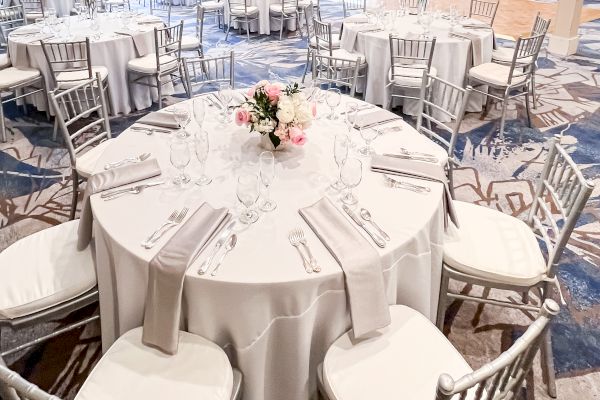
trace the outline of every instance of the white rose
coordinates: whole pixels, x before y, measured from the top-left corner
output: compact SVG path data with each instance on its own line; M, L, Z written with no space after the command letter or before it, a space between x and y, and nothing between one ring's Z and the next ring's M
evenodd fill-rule
M287 96L283 96L279 98L278 106L278 110L276 115L280 122L287 123L291 123L295 116L294 105L291 99Z
M302 104L304 105L301 105L297 108L295 113L297 121L302 124L309 123L312 119L312 114L307 104Z

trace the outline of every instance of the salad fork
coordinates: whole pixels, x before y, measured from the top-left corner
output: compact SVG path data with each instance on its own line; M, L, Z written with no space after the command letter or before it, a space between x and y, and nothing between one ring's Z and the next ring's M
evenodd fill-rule
M300 255L302 259L305 270L309 274L313 272L313 270L310 264L310 261L306 258L304 254L300 248L300 240L295 229L289 232L288 238L290 242L296 249Z
M189 209L186 207L179 212L176 210L172 213L166 221L143 242L142 241L142 246L148 249L152 248L156 243L168 230L182 222L187 213Z
M308 255L309 261L313 271L317 273L321 271L321 267L317 265L317 261L316 260L313 256L307 244L307 242L305 238L303 230L300 228L296 228L295 231L297 237L299 242L305 249Z
M114 191L102 193L101 196L104 200L111 200L119 197L126 194L139 194L145 189L149 187L160 185L164 183L164 181L157 181L155 182L151 182L123 189L119 189Z
M151 154L149 153L143 153L136 157L129 157L119 161L111 163L107 163L104 167L105 170L107 170L118 167L126 163L136 163L141 162L149 158Z

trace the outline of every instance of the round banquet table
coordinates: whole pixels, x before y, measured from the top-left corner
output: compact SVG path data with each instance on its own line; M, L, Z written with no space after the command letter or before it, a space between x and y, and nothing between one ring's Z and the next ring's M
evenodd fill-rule
M130 24L126 29L122 26L121 21L116 14L98 14L100 38L95 40L91 28L91 20L80 20L79 16L66 17L70 22L71 40L85 40L86 36L90 38L91 61L93 66L105 66L108 70L108 81L111 98L111 110L113 114L129 114L132 110L132 103L134 108L140 110L151 106L153 100L159 99L156 89L140 85L131 85L132 97L129 93L127 75L127 64L130 60L153 52L154 46L154 27L163 25L159 18L155 23L147 23L158 17L143 16L132 19ZM30 24L9 33L8 46L12 64L16 67L23 68L30 67L39 69L43 75L49 90L52 90L52 75L39 40L56 41L62 40L40 30L43 28L38 24ZM40 110L45 110L46 102L42 93L33 99L34 105ZM164 85L164 93L169 95L172 85ZM131 34L136 36L135 43ZM122 34L118 32L125 32L131 35Z
M249 5L258 7L259 13L258 20L250 23L250 32L258 32L259 34L270 35L272 31L278 31L281 27L279 19L270 18L269 8L271 4L280 4L280 0L251 0ZM295 20L287 20L284 28L290 31L294 31L297 29ZM226 23L228 23L229 17L229 8L225 6L224 10ZM234 23L231 30L240 28L238 23ZM245 24L241 24L242 33L245 34ZM301 16L300 24L304 24L303 17Z
M370 103L382 105L387 105L390 93L389 82L389 72L391 63L389 37L391 33L400 37L415 39L423 32L423 28L418 24L416 15L407 15L396 18L394 25L395 29L394 33L388 30L367 32L360 32L366 25L356 16L351 17L350 21L361 21L358 23L344 22L341 43L343 49L364 54L368 65L365 100ZM437 70L437 76L458 86L464 86L466 73L471 65L471 58L469 50L470 41L460 38L451 36L451 26L448 20L441 18L433 21L430 30L430 35L436 37L436 41L432 64ZM454 28L457 33L468 31L468 33L476 35L480 41L482 62L491 62L493 46L493 30L473 29L467 30L458 25ZM471 94L466 111L476 112L481 111L483 103L483 97L478 94ZM416 115L418 101L408 101L403 110L405 114ZM419 96L418 89L406 91L409 96ZM442 94L433 92L434 97ZM471 23L478 23L474 20L467 20Z
M213 341L225 349L232 362L244 374L244 400L304 400L316 397L316 371L331 343L351 327L342 269L298 214L298 208L307 207L327 195L340 208L339 194L328 188L337 170L332 157L334 134L346 130L342 122L319 119L307 130L308 142L302 147L294 147L275 152L277 177L272 186L271 195L278 205L274 211L262 214L254 225L237 224L238 246L227 256L217 276L197 275L198 268L208 255L203 253L186 272L183 289L182 328ZM228 207L236 216L240 211L236 197L236 175L242 171L256 172L258 155L262 152L258 135L232 123L225 128L210 117L204 122L211 145L206 171L213 179L209 186L178 189L171 184L147 189L138 195L124 196L107 202L95 194L91 199L95 221L94 228L104 352L124 332L142 325L148 276L148 263L176 230L170 231L153 249L145 250L139 243L176 208L189 207L188 218L204 201L215 207ZM435 321L441 272L443 231L442 184L428 182L432 192L424 194L387 187L382 175L369 171L369 158L362 158L364 165L362 183L354 190L360 205L368 209L392 239L384 250L375 247L381 258L387 297L390 304L406 304ZM175 173L169 161L169 135L156 133L149 136L140 131L126 130L106 149L97 165L97 172L103 171L103 164L148 151L159 161L165 180ZM378 153L404 147L411 150L432 153L442 160L447 156L443 149L401 120L387 125L401 127L401 131L384 133L373 144ZM302 227L315 257L323 272L307 274L295 249L288 241L288 232L295 227ZM187 172L194 178L198 166L193 154ZM353 133L353 140L362 146L359 134ZM326 113L325 106L320 105L319 113ZM206 115L217 114L209 108Z

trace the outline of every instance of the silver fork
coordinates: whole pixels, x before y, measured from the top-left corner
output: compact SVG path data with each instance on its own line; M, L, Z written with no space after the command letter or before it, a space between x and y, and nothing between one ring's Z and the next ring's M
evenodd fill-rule
M419 193L427 193L431 191L429 187L418 185L413 184L408 182L394 179L386 175L384 175L385 180L388 185L395 188L401 188L405 189Z
M310 264L309 260L307 260L300 248L300 240L297 234L297 230L291 230L289 234L288 238L290 242L296 249L300 255L302 259L305 270L309 274L313 272L313 270Z
M313 256L307 244L307 242L305 238L303 230L301 228L297 228L295 231L299 241L303 246L305 248L308 255L313 272L319 273L321 270L320 266L317 265L317 261L316 260Z
M118 167L126 163L134 163L141 162L149 158L151 154L149 153L143 153L136 157L129 157L119 161L111 163L107 163L104 167L105 171L106 170Z
M143 242L142 241L142 246L148 249L152 248L156 243L168 230L182 222L188 211L187 206L179 212L176 210L170 215L166 222L163 223L160 228L155 231Z

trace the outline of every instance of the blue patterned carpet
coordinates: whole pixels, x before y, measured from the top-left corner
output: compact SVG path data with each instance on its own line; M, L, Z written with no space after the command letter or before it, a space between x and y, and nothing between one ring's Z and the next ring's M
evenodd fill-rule
M499 112L496 108L482 121L479 114L468 114L458 145L458 154L462 164L455 181L457 198L493 208L518 217L525 217L530 206L534 188L533 184L545 159L547 139L562 134L562 141L589 180L596 183L596 188L579 222L560 267L559 278L567 304L551 326L559 399L583 399L600 398L600 70L600 20L582 25L580 32L582 38L577 54L567 59L561 59L542 53L537 79L540 100L534 114L535 129L527 128L523 104L510 103L505 145L498 144L496 133L499 123ZM0 143L0 250L21 237L67 219L70 196L68 155L62 143L52 141L52 126L42 114L32 111L26 116L9 104L6 110L10 132L8 143ZM448 311L446 325L451 340L476 368L508 347L532 320L529 314L487 306L483 308L455 301ZM14 368L47 388L70 399L99 353L97 327L89 327L61 341L55 341L11 360ZM261 79L300 80L304 68L306 40L291 32L285 40L279 41L276 33L269 37L253 35L248 43L243 36L232 35L229 42L236 55L236 82L239 87L247 86ZM530 381L526 396L529 400L546 398L540 367L536 362L534 385ZM324 19L339 22L341 18L341 4L322 0ZM212 47L225 37L210 19L205 27L205 43ZM124 117L112 117L111 126L117 134L147 110ZM15 343L32 332L4 335L2 344ZM173 11L173 20L185 18L186 11L178 8ZM175 103L185 96L180 92L169 98L167 103ZM587 0L586 4L600 6L600 0ZM458 290L475 290L469 287Z

